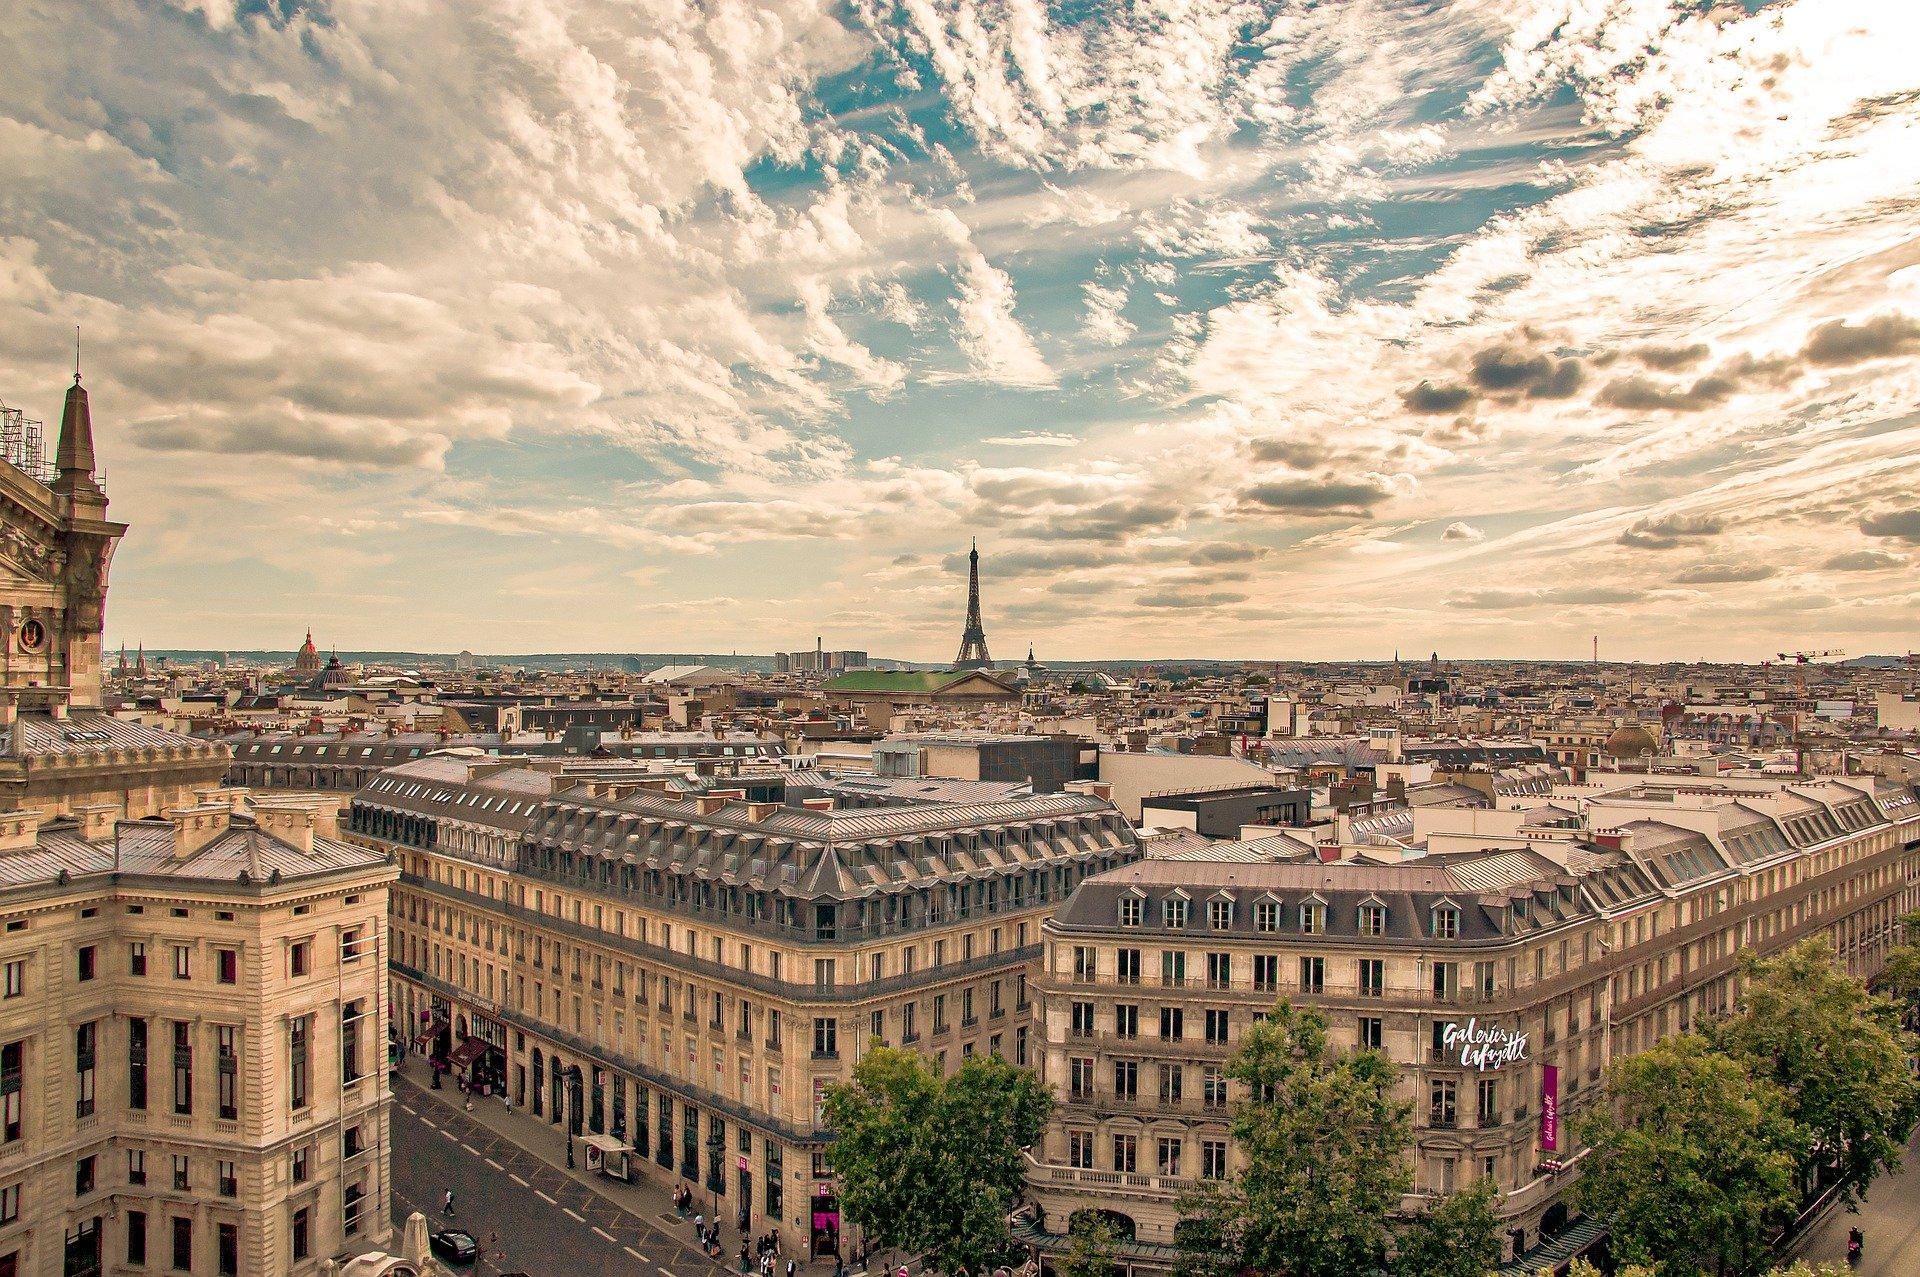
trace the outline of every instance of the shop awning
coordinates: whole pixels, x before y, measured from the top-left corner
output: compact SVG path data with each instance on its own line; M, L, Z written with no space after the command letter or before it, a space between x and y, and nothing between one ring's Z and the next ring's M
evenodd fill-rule
M487 1050L489 1044L482 1039L474 1036L467 1036L452 1053L449 1061L450 1067L457 1070L467 1068Z

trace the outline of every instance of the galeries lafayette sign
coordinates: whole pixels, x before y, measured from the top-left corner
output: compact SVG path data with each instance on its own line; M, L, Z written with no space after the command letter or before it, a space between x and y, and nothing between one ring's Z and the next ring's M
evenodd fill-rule
M1464 1024L1448 1023L1443 1030L1443 1043L1446 1050L1458 1053L1462 1066L1483 1071L1491 1071L1526 1059L1529 1034L1500 1026L1481 1025L1475 1017Z

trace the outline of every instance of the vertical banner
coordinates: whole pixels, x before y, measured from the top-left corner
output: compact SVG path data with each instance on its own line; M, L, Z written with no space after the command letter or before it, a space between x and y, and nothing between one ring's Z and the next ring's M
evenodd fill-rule
M1558 1143L1559 1120L1558 1067L1552 1064L1545 1064L1542 1068L1541 1099L1541 1125L1540 1146L1543 1151L1551 1152L1557 1151Z

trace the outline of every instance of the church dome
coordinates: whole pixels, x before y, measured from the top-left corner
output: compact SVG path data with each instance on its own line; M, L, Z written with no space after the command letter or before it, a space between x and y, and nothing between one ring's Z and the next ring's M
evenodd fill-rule
M1657 738L1646 728L1637 723L1628 722L1621 725L1609 736L1603 748L1607 754L1617 759L1637 758L1657 752L1659 747Z
M294 675L313 675L320 671L321 665L310 629L304 642L298 650L293 667Z

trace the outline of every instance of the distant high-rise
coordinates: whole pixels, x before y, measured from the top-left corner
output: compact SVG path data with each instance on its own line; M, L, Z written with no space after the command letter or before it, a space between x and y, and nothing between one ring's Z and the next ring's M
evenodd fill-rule
M987 648L981 616L978 571L979 557L976 542L969 552L969 590L967 615L960 648L953 667L961 670L987 668L993 664Z

